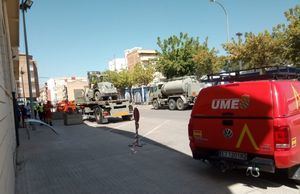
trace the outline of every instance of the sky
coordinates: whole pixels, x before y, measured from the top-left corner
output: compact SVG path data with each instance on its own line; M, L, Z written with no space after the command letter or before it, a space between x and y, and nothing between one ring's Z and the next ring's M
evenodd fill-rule
M159 50L157 43L157 37L164 39L182 32L188 33L191 37L199 37L200 42L204 42L205 38L208 37L209 48L216 48L220 54L226 54L221 45L226 42L226 20L225 13L219 5L208 0L92 0L81 1L77 0L33 0L34 2L30 10L26 14L26 21L29 52L37 62L40 80L42 82L52 77L73 76L86 76L87 71L102 71L108 69L108 60L124 57L124 50L136 47ZM236 38L236 33L252 32L257 33L266 30L271 30L273 26L282 23L286 23L284 12L300 3L300 0L216 0L226 8L228 14L230 38ZM20 51L24 53L24 43L23 26L20 24Z

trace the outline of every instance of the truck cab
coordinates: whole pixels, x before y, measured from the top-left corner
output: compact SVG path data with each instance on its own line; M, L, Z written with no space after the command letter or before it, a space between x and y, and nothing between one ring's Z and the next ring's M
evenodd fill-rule
M199 94L192 111L188 127L190 146L194 159L207 161L213 165L218 167L223 171L235 168L240 168L245 169L247 174L258 177L262 171L267 172L274 173L281 169L287 170L289 178L300 180L300 146L298 142L300 137L300 83L297 79L300 73L296 72L288 72L291 68L264 68L264 73L252 74L258 69L250 70L251 74L247 76L247 72L239 72L237 75L219 79L218 81L227 81L231 83L221 85L217 85L202 89Z

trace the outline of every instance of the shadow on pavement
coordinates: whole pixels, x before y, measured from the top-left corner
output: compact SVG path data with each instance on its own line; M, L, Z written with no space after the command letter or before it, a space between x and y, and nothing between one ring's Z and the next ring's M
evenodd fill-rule
M31 140L26 139L26 131L20 128L20 146L18 149L18 168L16 184L16 194L27 194L70 193L75 194L96 193L220 193L224 194L235 193L247 193L253 190L258 190L263 192L269 189L278 188L282 191L295 191L295 185L290 181L280 177L271 175L264 175L260 178L245 177L244 172L238 171L234 171L226 173L221 173L220 171L195 160L188 156L147 138L143 138L145 145L141 148L137 148L135 155L128 146L133 140L135 134L107 127L91 127L84 124L72 126L64 126L61 121L54 123L54 127L61 135L57 136L39 125L35 131L30 131L31 135Z
M298 189L297 184L293 180L287 179L287 175L285 171L281 171L275 174L269 173L265 173L263 172L259 178L254 178L250 176L247 178L245 170L234 170L223 173L218 169L214 169L211 165L203 163L202 161L198 161L187 155L174 149L145 137L141 136L142 143L149 144L161 147L161 148L169 150L186 156L185 160L193 160L199 163L200 166L205 166L207 169L199 168L194 169L200 173L206 172L208 176L212 178L216 178L222 182L222 178L232 181L232 185L239 182L250 187L258 187L264 189L271 187L279 187L283 185L293 188ZM103 130L105 130L134 139L135 133L130 132L107 127L104 127Z

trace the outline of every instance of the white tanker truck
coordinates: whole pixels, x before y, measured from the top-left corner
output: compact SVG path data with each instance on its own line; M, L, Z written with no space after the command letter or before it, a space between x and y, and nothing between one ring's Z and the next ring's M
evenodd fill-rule
M149 100L151 104L152 104L154 109L158 109L167 105L170 110L183 110L187 108L189 106L193 105L199 92L202 88L206 87L206 84L202 83L201 83L197 80L195 76L185 76L187 77L182 77L173 79L167 82L163 83L156 84L152 89L150 93L150 98Z

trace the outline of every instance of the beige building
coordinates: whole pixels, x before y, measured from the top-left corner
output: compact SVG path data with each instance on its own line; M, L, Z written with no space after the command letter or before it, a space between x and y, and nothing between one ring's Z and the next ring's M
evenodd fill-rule
M48 100L49 100L54 104L67 99L71 101L75 99L74 94L74 89L84 89L88 87L88 82L86 78L82 77L62 77L60 78L53 78L48 80L47 83L48 91L47 89Z
M40 91L40 94L38 100L39 102L46 103L50 98L51 100L50 92L46 83L45 85L41 87L39 91Z
M79 80L75 80L72 82L68 82L66 85L68 97L68 100L71 101L75 100L74 91L76 89L83 89L88 88L88 83L87 81Z
M15 194L15 180L16 148L16 139L14 115L13 102L13 94L16 90L15 83L15 77L18 77L18 58L19 36L19 0L0 0L0 62L0 120L0 169L0 192L4 194Z
M29 92L28 75L26 59L26 55L24 54L19 54L19 74L17 82L17 97L20 98L29 100L30 95ZM40 93L39 88L38 72L37 68L37 64L36 62L30 54L29 57L29 67L31 76L32 94L32 95L35 101L38 98Z
M130 49L125 51L125 58L128 68L128 69L132 69L136 64L140 63L143 65L148 65L150 62L158 57L158 53L154 50L149 50L143 49L139 47L134 47L136 48Z

